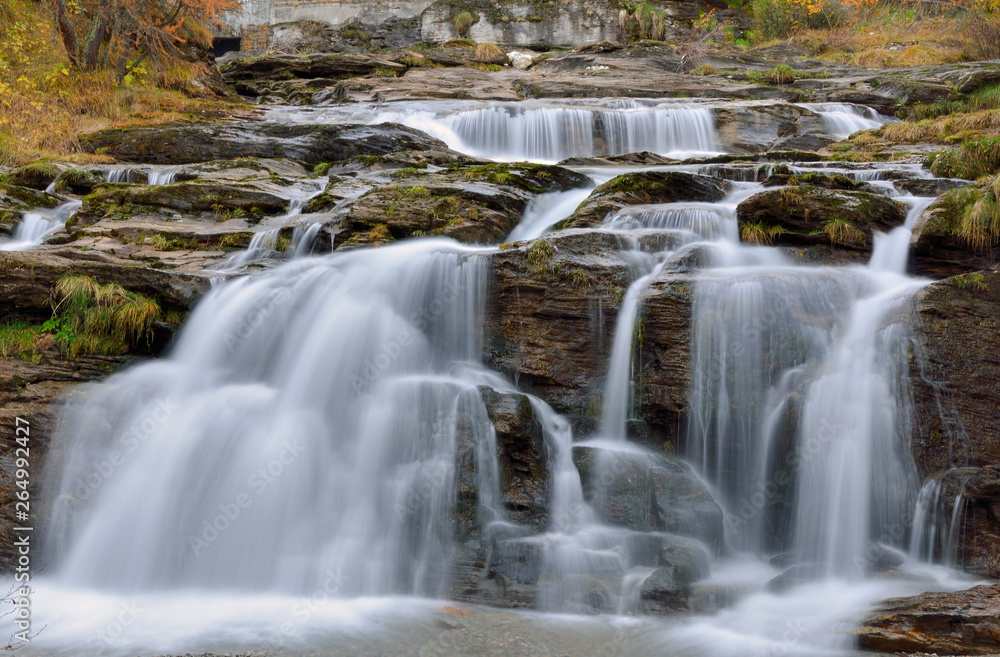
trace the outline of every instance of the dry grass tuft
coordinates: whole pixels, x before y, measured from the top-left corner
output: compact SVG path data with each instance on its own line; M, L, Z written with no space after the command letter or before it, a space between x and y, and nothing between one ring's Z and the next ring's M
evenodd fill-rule
M490 43L479 43L474 47L473 54L474 61L486 64L502 65L507 63L507 57L503 50L498 45Z

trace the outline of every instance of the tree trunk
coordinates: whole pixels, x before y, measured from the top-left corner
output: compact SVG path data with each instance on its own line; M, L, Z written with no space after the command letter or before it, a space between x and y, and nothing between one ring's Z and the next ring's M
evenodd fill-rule
M84 65L90 71L96 67L101 46L109 35L110 19L110 13L111 9L109 0L102 0L99 6L97 14L93 21L84 46Z
M75 67L79 67L79 47L74 27L68 13L64 0L52 0L54 14L58 31L63 42L70 62Z

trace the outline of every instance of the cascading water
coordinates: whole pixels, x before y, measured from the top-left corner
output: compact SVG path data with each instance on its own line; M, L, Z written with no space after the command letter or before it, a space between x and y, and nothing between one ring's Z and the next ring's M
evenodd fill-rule
M305 195L291 200L286 214L274 219L272 223L279 224L276 227L256 232L245 250L230 255L217 270L223 272L235 272L243 269L248 265L277 252L282 228L287 221L300 216L309 201L325 189L326 178L320 180L317 188ZM292 237L285 251L293 258L308 255L322 224L312 223L307 225L294 227Z
M530 160L554 162L570 157L603 154L609 155L647 150L664 155L703 154L716 152L712 114L707 108L647 108L607 109L546 108L530 109L492 107L458 113L445 119L444 123L455 135L460 145L459 149L501 160Z
M826 130L830 135L840 138L845 138L858 131L863 130L877 129L890 120L869 107L837 103L806 103L799 105L814 112L822 118Z
M522 219L505 240L510 242L535 239L541 236L556 224L570 215L593 191L593 187L589 186L564 192L553 192L542 194L533 199L525 209Z
M0 251L14 251L27 249L42 244L45 239L64 226L66 222L83 204L79 201L69 201L52 210L45 210L39 209L32 212L25 213L13 236L9 241L0 243Z
M192 316L169 360L131 369L95 390L93 399L67 415L62 431L88 439L69 444L52 525L57 528L59 579L68 583L124 590L184 588L272 590L307 594L326 571L351 573L342 591L349 594L440 594L447 581L456 417L471 418L477 441L492 431L475 383L452 373L457 364L480 359L478 330L485 283L482 255L446 241L429 241L292 263L259 278L245 278L215 289ZM127 455L122 465L95 488L88 477L90 466L116 451Z
M548 452L551 486L548 523L537 533L513 522L500 501L496 432L482 398L482 385L504 393L516 390L480 364L487 250L431 239L300 260L215 287L189 318L170 357L133 367L71 401L57 431L63 441L49 472L54 489L48 577L67 594L65 621L103 600L81 590L159 598L186 610L195 598L236 610L223 618L222 650L235 613L244 626L276 624L259 610L298 600L352 598L335 609L349 624L373 603L363 596L446 595L459 545L454 533L456 445L468 440L475 446L476 523L492 550L482 561L540 553L536 606L548 611L636 611L644 585L662 567L666 548L682 552L706 575L710 553L718 557L704 583L732 606L716 615L647 631L626 654L730 655L754 651L807 654L846 647L837 625L895 586L862 578L874 543L900 544L892 529L915 496L916 483L903 442L909 420L904 368L908 298L923 282L903 276L910 226L925 202L912 199L908 225L878 237L868 267L801 267L775 249L740 244L735 205L760 187L740 184L721 204L682 203L624 208L595 229L616 233L634 276L619 305L598 430L592 439L575 443L571 424L539 399L530 398ZM683 463L630 442L633 340L645 292L682 251L709 266L693 275L690 418L686 452L726 511L727 536L714 543L682 522L676 530L695 539L609 521L597 502L613 483L645 478L687 488L705 488ZM546 159L619 150L712 150L711 113L702 109L607 103L600 107L474 109L450 118L432 117L438 127L492 157ZM568 214L586 194L576 191L536 198L509 240L536 238ZM798 568L792 591L782 596L765 589L782 572L766 562L773 555ZM235 268L274 250L280 227L259 232ZM296 225L288 253L306 256L320 225ZM176 645L205 645L189 638L217 635L216 625L203 620ZM136 635L128 650L162 648L157 636ZM808 619L790 644L787 622ZM319 607L305 620L335 621ZM583 477L578 457L594 466ZM252 646L261 632L244 630ZM771 172L761 165L747 179Z

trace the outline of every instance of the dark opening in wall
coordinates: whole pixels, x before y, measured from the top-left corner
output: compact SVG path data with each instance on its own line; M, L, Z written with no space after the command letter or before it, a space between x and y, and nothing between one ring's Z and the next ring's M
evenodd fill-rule
M218 37L213 39L213 44L211 50L211 54L216 57L219 57L228 52L235 51L239 51L241 48L241 39L238 37Z

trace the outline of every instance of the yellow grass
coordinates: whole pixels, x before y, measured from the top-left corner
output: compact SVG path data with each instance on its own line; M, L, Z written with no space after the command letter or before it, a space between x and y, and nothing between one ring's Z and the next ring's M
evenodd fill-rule
M78 135L123 123L153 123L177 120L197 111L222 112L231 111L235 106L231 102L192 99L177 91L160 88L156 84L179 86L192 75L181 66L157 75L140 67L123 85L117 85L112 71L78 71L71 68L48 12L48 4L23 0L4 0L5 9L0 14L0 165L13 166L48 156L70 157L79 162L108 161L100 156L74 154Z

